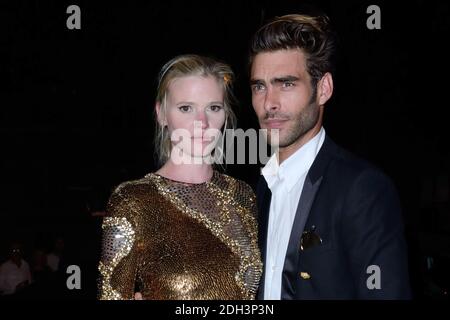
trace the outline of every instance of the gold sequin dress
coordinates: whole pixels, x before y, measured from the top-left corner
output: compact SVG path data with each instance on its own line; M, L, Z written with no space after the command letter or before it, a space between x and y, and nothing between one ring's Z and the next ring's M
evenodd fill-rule
M254 299L262 271L262 265L257 244L257 229L255 196L251 188L243 182L215 171L212 179L206 183L192 184L179 182L151 173L139 180L124 183L117 187L108 203L108 214L103 223L102 257L98 267L100 272L99 299L134 299L134 291L140 291L144 299L166 300L171 299L212 299L216 300L229 299Z

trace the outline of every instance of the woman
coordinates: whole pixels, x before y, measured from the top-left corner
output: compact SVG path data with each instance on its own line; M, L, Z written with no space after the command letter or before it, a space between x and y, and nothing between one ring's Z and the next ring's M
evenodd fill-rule
M209 58L193 55L183 55L170 60L161 70L156 101L156 112L157 130L156 139L157 151L163 167L139 180L122 183L113 193L108 204L108 215L103 222L103 251L99 269L101 273L100 299L132 299L136 290L141 293L143 299L254 299L262 268L257 242L256 208L254 192L247 184L214 170L211 163L220 153L215 147L221 130L232 124L234 116L230 107L232 70L226 65Z

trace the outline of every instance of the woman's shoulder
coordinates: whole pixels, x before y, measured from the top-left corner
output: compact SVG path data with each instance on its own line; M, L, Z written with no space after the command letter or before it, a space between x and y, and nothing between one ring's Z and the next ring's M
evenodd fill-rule
M257 215L256 198L255 192L249 184L243 180L221 173L221 178L227 182L223 187L227 190L234 201L238 206L246 209L242 212L250 217L254 217Z
M149 195L147 194L154 189L154 184L150 178L150 174L148 174L143 177L138 179L133 180L125 181L121 183L115 187L113 189L112 195L127 198L132 198L145 196Z
M255 198L255 193L253 189L248 183L243 180L239 179L223 173L219 173L220 178L226 183L227 187L234 191L235 194L241 195L245 197L251 198Z
M147 174L146 176L139 179L122 182L114 188L108 201L107 210L109 214L118 215L116 214L125 215L123 214L129 215L137 211L141 211L143 208L143 204L148 202L152 197L156 195L156 190L154 184Z

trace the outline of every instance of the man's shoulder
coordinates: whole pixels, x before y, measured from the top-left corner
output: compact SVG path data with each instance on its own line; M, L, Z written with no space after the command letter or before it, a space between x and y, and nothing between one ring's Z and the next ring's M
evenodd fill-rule
M25 268L23 269L28 269L26 270L30 269L29 263L25 260L23 258L21 261L21 265Z
M352 182L359 180L382 181L386 183L392 183L391 179L384 171L384 170L375 164L336 144L334 144L334 149L331 158L330 164L327 171L327 174L337 180L343 182L347 181Z
M328 146L330 146L328 152L330 156L331 160L331 165L336 169L352 174L359 174L366 171L381 171L381 169L372 162L341 146L333 141L328 137L327 138Z
M9 268L12 263L12 262L9 261L11 260L7 260L2 263L0 263L0 271L1 271L5 272L7 268L8 269Z

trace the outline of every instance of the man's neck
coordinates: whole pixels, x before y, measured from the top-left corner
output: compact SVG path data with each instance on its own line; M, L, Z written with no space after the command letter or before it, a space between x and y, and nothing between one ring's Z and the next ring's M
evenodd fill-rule
M320 123L307 132L297 140L295 142L288 146L279 149L278 156L278 160L279 164L280 164L287 159L304 145L310 141L312 139L319 133L322 126L321 123Z
M20 268L22 263L21 259L19 260L10 260L19 268Z

